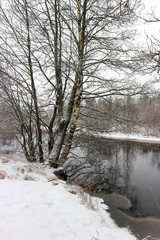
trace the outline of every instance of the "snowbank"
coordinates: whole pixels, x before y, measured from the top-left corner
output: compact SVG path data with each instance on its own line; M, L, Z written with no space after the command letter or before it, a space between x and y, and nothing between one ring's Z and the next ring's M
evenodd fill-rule
M0 155L0 172L3 172L4 179L0 179L0 239L7 240L67 240L132 240L137 239L129 233L127 229L122 229L118 228L105 210L107 207L103 204L101 199L91 197L83 192L81 188L79 187L69 185L62 181L57 179L53 174L51 169L43 165L31 164L24 161L18 161L9 159L5 156Z
M159 137L149 136L144 136L140 134L126 134L118 132L112 132L108 133L102 132L102 133L97 131L93 132L95 131L88 131L84 130L85 133L93 136L105 138L109 139L122 140L138 142L153 143L160 143L160 137L158 138Z

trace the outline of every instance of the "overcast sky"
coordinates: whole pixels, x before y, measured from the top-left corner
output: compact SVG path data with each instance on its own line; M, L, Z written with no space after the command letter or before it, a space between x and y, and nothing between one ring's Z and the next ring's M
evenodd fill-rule
M142 0L143 4L144 2L145 8L143 11L143 15L149 18L149 12L150 14L153 10L155 12L155 16L160 19L160 0ZM144 27L144 33L145 31L148 35L152 35L160 39L160 22L158 22L156 23L145 24Z
M153 8L153 10L156 6L156 11L159 12L160 12L160 1L158 0L142 0L144 4L145 4L148 9L151 8Z
M142 22L138 28L140 34L137 38L139 43L144 46L145 45L147 46L147 40L146 33L149 37L153 36L157 39L159 39L160 41L160 22L154 23L146 23ZM160 0L142 0L142 2L145 6L144 10L142 11L143 17L149 19L151 12L155 12L155 16L160 19ZM139 78L142 83L150 79L158 77L157 73L156 73L149 75L149 74L142 77L141 75ZM155 84L155 88L160 90L160 84Z

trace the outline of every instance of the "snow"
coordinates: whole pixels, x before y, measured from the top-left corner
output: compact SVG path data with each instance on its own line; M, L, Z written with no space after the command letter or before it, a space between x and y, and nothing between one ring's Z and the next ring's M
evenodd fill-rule
M138 142L153 143L160 143L160 137L150 136L144 136L141 134L129 134L117 132L110 132L110 133L94 131L86 131L84 128L83 131L84 132L88 134L93 136L100 137L108 139L122 140Z
M135 240L136 238L130 234L128 230L117 227L116 225L110 217L109 213L104 210L108 207L103 204L102 199L92 197L85 193L80 187L76 186L70 185L59 179L53 174L53 170L46 166L41 164L32 164L22 160L11 159L5 155L0 155L0 171L1 175L0 184L0 240L61 240L120 240Z
M140 134L128 134L120 133L116 132L118 133L109 133L111 134L103 133L99 135L102 137L112 139L126 140L131 141L141 142L152 143L160 143L160 138L152 136L144 136Z

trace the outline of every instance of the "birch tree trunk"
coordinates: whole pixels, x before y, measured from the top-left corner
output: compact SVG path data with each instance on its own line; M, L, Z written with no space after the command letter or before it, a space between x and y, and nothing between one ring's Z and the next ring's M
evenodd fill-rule
M59 165L62 166L65 161L66 160L68 155L71 148L73 138L76 127L79 114L80 105L82 92L83 78L83 59L84 41L85 31L86 21L85 23L86 16L87 0L84 1L83 9L81 6L81 0L78 0L78 51L78 68L77 73L78 71L76 83L77 81L76 88L75 100L74 104L73 113L71 121L71 124L69 132L65 146L59 162Z

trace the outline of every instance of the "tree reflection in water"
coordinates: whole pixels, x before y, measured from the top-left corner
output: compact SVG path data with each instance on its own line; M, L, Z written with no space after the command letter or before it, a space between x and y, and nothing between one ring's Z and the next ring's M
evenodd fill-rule
M160 145L158 144L130 142L118 140L112 140L100 138L84 136L85 135L79 135L75 140L76 144L79 148L77 155L83 150L83 156L85 159L89 159L93 162L97 161L101 163L105 167L106 171L106 177L108 174L107 170L112 169L113 173L112 178L112 184L110 184L110 189L113 191L126 196L132 200L133 207L126 212L132 216L141 217L145 217L149 216L160 217L160 209L157 207L160 206Z

